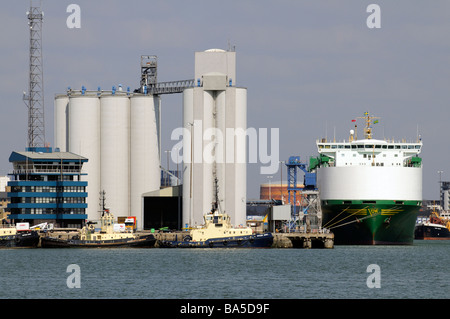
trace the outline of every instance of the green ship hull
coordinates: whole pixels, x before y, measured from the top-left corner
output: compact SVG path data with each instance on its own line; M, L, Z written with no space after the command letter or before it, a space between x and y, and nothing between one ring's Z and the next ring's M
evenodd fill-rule
M421 205L420 201L371 201L324 200L322 203L322 224L324 228L328 228L335 234L335 245L412 245L414 238L414 232L417 216Z

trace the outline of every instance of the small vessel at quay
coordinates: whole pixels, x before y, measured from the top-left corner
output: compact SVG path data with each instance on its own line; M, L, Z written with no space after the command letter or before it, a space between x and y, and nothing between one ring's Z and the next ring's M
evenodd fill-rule
M218 203L217 190L217 178L216 180L216 199L210 212L206 213L203 217L204 221L204 225L198 228L192 229L189 235L184 236L181 240L159 240L158 243L160 248L264 248L271 247L273 243L273 237L272 233L253 234L251 227L233 227L229 215L220 211Z
M114 231L114 216L108 209L104 209L102 216L100 220L101 224L101 231L95 231L94 225L84 226L78 234L69 238L60 238L49 235L41 238L41 248L67 248L71 247L86 248L104 248L127 247L152 247L156 244L156 239L153 234L146 234L142 235L130 232L120 232Z
M416 225L415 230L415 239L422 240L450 240L450 218L444 214L439 214L434 211L431 214L428 222L421 223Z
M244 227L240 228L231 226L230 217L226 214L222 214L216 210L204 215L204 220L205 224L202 227L191 230L190 234L185 236L180 240L168 241L170 240L160 240L158 243L160 248L262 248L271 247L273 242L273 236L271 233L253 234L251 227Z
M15 225L6 224L1 226L0 231L0 248L6 248L29 247L37 247L39 243L39 236L38 232L29 229L29 223L20 223Z

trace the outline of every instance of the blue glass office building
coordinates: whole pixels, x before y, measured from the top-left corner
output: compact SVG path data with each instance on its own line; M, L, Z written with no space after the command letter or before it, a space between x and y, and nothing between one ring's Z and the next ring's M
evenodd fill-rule
M49 148L30 148L23 152L12 152L9 159L13 166L13 171L9 174L12 180L7 184L10 186L8 210L10 211L8 218L10 222L29 222L30 226L45 222L52 223L57 227L82 227L87 219L86 210L87 206L86 199L88 195L86 191L87 182L82 180L82 166L88 159L69 152L54 152Z

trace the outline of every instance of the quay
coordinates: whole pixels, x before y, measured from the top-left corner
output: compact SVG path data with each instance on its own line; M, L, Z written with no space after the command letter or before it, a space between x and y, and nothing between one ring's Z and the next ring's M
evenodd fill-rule
M334 234L330 232L292 232L290 233L273 233L274 239L273 243L271 248L303 248L307 249L314 248L328 248L326 249L334 248ZM184 236L188 235L190 232L155 232L154 235L157 240L155 247L159 247L158 242L160 240L169 240L167 241L183 240Z
M330 232L293 232L289 233L274 233L274 240L272 248L303 248L307 249L314 248L325 248L329 249L334 248L334 234Z
M303 249L325 248L329 249L334 248L334 234L330 232L292 232L290 233L273 233L274 239L271 248L305 248ZM167 240L172 241L177 240L181 241L190 232L183 231L181 232L154 232L153 234L157 240L154 248L159 248L159 240ZM78 234L78 229L59 229L46 232L40 232L41 237L50 235L53 237L57 237L63 239L68 239ZM147 234L151 231L141 231L140 234Z

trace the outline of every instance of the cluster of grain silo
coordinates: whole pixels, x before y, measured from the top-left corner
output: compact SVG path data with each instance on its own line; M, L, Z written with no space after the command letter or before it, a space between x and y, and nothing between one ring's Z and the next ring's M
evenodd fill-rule
M68 90L66 94L55 96L55 148L80 155L88 159L82 168L87 175L82 177L88 184L87 214L89 220L98 220L100 216L100 192L106 192L106 206L117 216L137 216L139 229L143 229L144 223L149 227L162 227L168 225L195 226L203 223L203 215L211 210L217 192L220 209L230 215L232 223L246 225L246 166L247 90L236 86L236 55L234 51L213 49L195 53L195 80L186 81L185 85L179 85L179 81L162 83L160 87L154 78L152 94L146 94L148 81L144 81L144 93L132 93L119 90L106 91ZM175 199L177 214L172 215L174 208L164 198L180 192L180 188L161 194L160 139L159 133L160 95L183 92L183 127L190 131L190 136L183 135L183 167L182 206L180 211L179 198ZM149 65L141 62L141 72L146 76ZM144 215L150 222L144 221ZM182 215L182 225L179 222Z
M100 192L104 191L106 195L106 206L117 216L137 216L139 224L143 222L141 194L160 189L160 162L156 111L159 107L160 99L156 96L125 92L120 90L104 91L88 91L84 89L80 91L68 90L67 94L56 96L54 105L55 127L55 147L63 151L72 152L88 158L88 162L82 168L88 174L84 177L88 184L88 205L87 212L89 220L98 220L101 213Z

